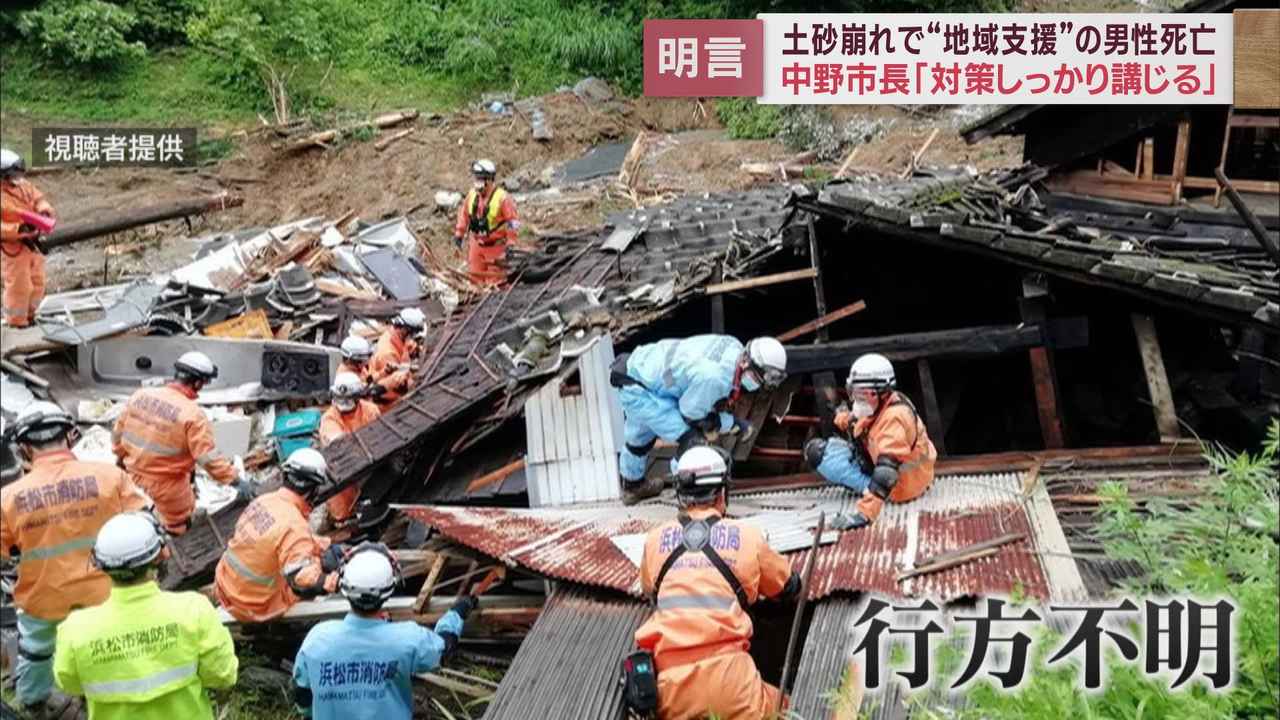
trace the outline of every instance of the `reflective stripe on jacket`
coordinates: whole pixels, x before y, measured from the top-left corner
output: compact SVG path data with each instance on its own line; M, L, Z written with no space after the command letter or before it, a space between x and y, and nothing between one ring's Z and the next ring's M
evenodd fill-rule
M55 681L66 692L87 697L89 716L95 720L170 720L212 717L212 709L204 688L222 689L236 684L239 663L231 637L209 600L196 592L164 593L151 581L136 585L112 587L109 599L100 606L73 612L59 628L54 663Z
M240 622L262 622L279 617L300 600L289 581L301 587L314 587L319 592L332 592L336 589L337 573L324 574L321 567L321 557L330 544L329 539L312 533L307 522L311 509L302 497L286 487L254 499L242 513L215 572L215 593L222 606Z
M190 494L190 475L198 463L212 479L223 484L233 483L238 477L233 463L218 453L214 441L211 422L195 401L195 394L183 385L171 383L160 388L142 388L131 396L113 428L113 449L117 457L122 458L128 471L149 486L158 504L171 494Z
M739 604L731 586L701 552L686 552L669 570L658 593L656 611L635 633L635 644L653 652L660 677L664 669L694 662L718 653L749 650L753 629L751 618ZM754 602L760 597L776 597L790 577L790 562L769 547L760 529L744 521L723 518L712 527L709 541L740 581L749 601ZM683 542L683 530L678 520L673 520L648 532L640 568L641 588L651 596L656 577L668 555ZM701 519L716 514L712 509L689 511L690 518Z
M148 500L122 470L108 464L78 461L68 449L37 454L30 472L17 481L0 489L0 555L8 559L12 548L17 548L21 554L14 602L25 612L46 621L60 621L74 608L96 605L106 598L110 589L109 579L90 564L89 555L99 529L117 513L144 509Z
M324 448L338 438L356 431L377 419L381 412L375 404L366 400L358 400L356 408L352 411L344 414L335 406L330 406L322 417L319 428L319 445ZM332 519L336 521L345 520L351 516L359 495L359 485L353 484L326 501L326 506Z
M459 210L455 227L455 236L463 236L469 232L485 244L491 244L513 240L516 236L519 223L514 199L501 187L495 187L491 195L485 199L485 211L484 218L488 232L483 234L471 233L471 221L477 212L480 199L476 189L469 190Z

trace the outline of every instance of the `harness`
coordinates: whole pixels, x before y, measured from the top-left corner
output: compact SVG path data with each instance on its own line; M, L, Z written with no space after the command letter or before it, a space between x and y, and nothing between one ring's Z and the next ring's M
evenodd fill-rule
M683 531L682 544L674 549L661 566L654 583L653 600L656 602L663 580L676 561L687 552L701 551L731 587L741 608L746 611L750 603L747 595L740 581L726 562L710 544L711 528L722 519L718 515L705 520L694 520L682 513L678 518Z
M485 212L481 213L477 212L480 201L480 193L473 190L468 209L470 220L468 228L470 232L480 237L486 238L490 234L500 229L508 223L505 219L491 227L489 223L490 216L494 215L499 208L504 195L502 189L495 187L489 197ZM482 241L480 245L490 245L495 243Z

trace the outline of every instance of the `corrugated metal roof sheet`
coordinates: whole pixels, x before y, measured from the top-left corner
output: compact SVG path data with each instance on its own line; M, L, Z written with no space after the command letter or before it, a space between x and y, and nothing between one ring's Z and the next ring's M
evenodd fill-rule
M632 650L634 633L650 613L648 606L635 600L603 597L597 592L562 586L556 588L517 653L508 672L504 676L484 716L485 720L528 720L532 718L620 718L621 688L618 682L621 660Z
M596 340L576 361L578 385L574 393L566 395L567 377L559 376L544 385L525 402L525 415L529 501L532 508L619 499L621 493L618 481L618 450L622 444L622 413L617 394L609 384L609 370L614 359L613 342L607 334Z
M1022 472L996 474L943 476L923 497L909 504L888 504L875 524L865 529L843 533L836 544L819 548L810 597L819 599L838 591L871 591L894 597L928 596L944 601L967 595L1009 593L1016 587L1029 597L1050 598L1050 581L1038 553L1040 530L1030 522L1021 489ZM644 532L674 517L674 509L655 504L624 508L613 506L586 509L532 510L428 506L405 508L409 515L438 529L444 536L485 553L551 577L638 594L637 569L613 543L612 536ZM744 495L744 503L763 508L773 501L793 511L796 527L804 527L804 517L822 509L829 515L852 508L855 498L839 487ZM1000 547L994 555L946 570L897 582L898 572L922 559L1013 532L1025 533L1027 538ZM794 566L801 567L808 550L790 555Z

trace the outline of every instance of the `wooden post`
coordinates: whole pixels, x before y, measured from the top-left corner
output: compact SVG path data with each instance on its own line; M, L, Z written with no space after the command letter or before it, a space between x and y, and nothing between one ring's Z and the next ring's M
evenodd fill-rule
M718 334L723 334L725 330L725 321L724 298L724 294L717 294L712 296L711 301L711 332ZM718 283L722 282L722 268L718 265L714 271L712 277L712 283Z
M1133 314L1132 321L1154 411L1156 424L1162 443L1176 442L1180 436L1179 426L1168 378L1153 320L1150 316Z
M824 288L815 229L812 218L807 225L808 238L811 257L811 262L814 273L813 279L815 299L818 317L821 318L827 314ZM829 336L825 325L818 327L814 343L827 341Z
M1142 175L1143 179L1150 180L1154 179L1154 138L1146 138L1143 144L1143 156Z
M1232 125L1232 121L1234 114L1234 105L1228 107L1219 162L1217 168L1225 174L1225 164L1228 154ZM1220 207L1220 203L1222 195L1222 187L1219 185L1215 190L1213 202L1215 208Z
M1059 391L1057 387L1053 353L1050 347L1046 344L1028 349L1043 442L1046 448L1061 448L1065 446L1065 435L1060 412ZM1024 322L1043 325L1046 316L1045 301L1047 290L1042 279L1036 276L1025 276L1022 283L1023 296L1020 302L1020 312Z
M831 371L813 373L812 380L814 387L814 405L820 420L821 431L824 436L832 436L836 431L833 421L835 412L835 408L839 401L839 397L835 373Z
M919 377L925 413L925 422L928 433L936 449L939 456L946 456L945 441L945 433L946 429L942 421L942 417L929 361L927 358L921 358L916 361L917 370Z
M1182 195L1183 183L1185 179L1188 161L1189 147L1190 121L1184 120L1178 123L1177 137L1173 161L1172 176L1174 183L1174 204L1180 202Z

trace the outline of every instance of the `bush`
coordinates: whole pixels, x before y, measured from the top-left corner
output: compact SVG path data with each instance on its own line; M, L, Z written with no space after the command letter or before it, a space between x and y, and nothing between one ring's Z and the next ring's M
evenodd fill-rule
M186 22L198 11L200 4L199 0L116 0L116 3L135 16L137 22L128 38L143 41L150 48L182 44L186 41Z
M17 20L18 28L24 36L36 42L43 55L51 61L70 67L104 69L144 57L146 49L144 43L127 41L126 37L136 24L136 17L126 9L98 0L65 0L46 4L42 9L23 12Z
M769 139L775 137L782 129L783 114L781 106L759 104L752 98L724 98L717 100L715 105L716 115L727 131L730 137L737 139Z

